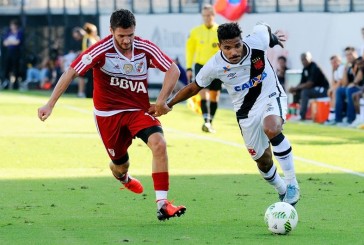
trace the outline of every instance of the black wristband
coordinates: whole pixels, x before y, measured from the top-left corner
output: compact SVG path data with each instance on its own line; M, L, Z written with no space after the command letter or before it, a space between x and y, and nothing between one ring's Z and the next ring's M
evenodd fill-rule
M192 71L192 68L187 68L186 71Z

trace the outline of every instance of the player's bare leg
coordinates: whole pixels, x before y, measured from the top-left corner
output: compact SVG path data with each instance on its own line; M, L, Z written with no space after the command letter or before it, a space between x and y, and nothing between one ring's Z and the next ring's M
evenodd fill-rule
M151 149L153 157L152 162L152 176L156 195L157 211L157 219L162 220L168 219L172 217L181 216L187 209L183 206L174 206L167 198L169 187L168 159L167 151L166 146L166 142L164 138L162 133L157 132L152 134L149 136L147 145Z
M143 187L139 180L138 180L134 178L129 174L128 173L129 166L130 164L128 159L127 161L122 164L115 164L114 162L110 162L109 166L115 178L121 182L124 186L127 189L135 193L139 194L143 192Z

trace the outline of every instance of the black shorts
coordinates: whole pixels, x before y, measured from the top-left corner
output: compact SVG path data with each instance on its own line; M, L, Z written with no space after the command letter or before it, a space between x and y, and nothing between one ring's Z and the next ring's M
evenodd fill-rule
M218 79L214 79L208 87L206 87L207 89L215 91L220 91L222 88L222 81ZM203 66L204 65L198 64L196 62L195 67L195 77L196 77L198 73Z

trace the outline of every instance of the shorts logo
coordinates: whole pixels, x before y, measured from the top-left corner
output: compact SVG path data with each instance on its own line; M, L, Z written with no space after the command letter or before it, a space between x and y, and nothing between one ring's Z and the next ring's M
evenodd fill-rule
M90 54L84 54L81 59L81 60L84 65L88 65L92 63L92 58Z
M108 148L109 155L110 154L113 158L115 156L115 152L114 149L110 149Z
M256 151L252 148L248 147L247 149L249 153L251 156L252 157L254 157L256 155Z

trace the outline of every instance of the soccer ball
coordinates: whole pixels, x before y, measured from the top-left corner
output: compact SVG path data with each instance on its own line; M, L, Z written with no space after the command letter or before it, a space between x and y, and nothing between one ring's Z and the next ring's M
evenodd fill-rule
M269 228L267 229L276 234L287 234L293 230L297 225L298 219L298 215L296 209L291 205L287 203L283 202L276 202L268 207L265 213L264 220L268 227Z

